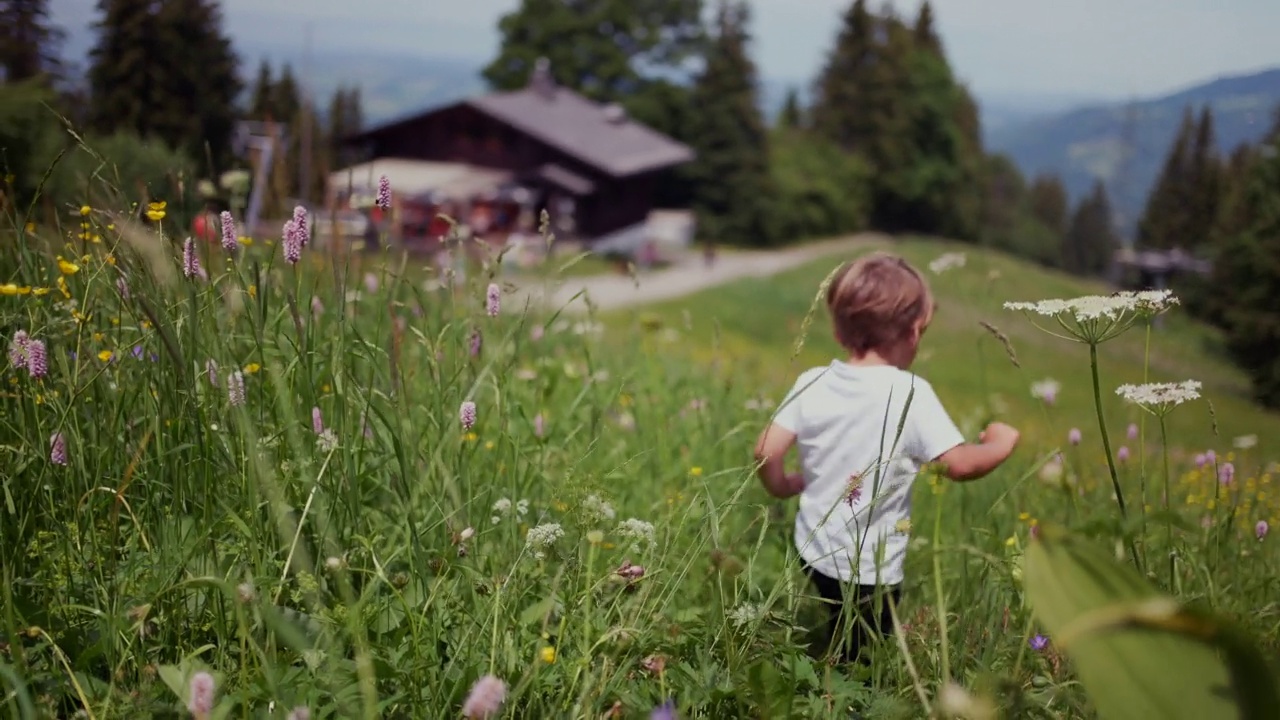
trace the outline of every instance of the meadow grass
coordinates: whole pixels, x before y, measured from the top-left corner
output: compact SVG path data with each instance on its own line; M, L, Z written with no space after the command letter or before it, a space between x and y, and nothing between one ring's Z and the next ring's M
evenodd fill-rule
M1092 708L1057 648L1029 649L1036 627L1020 586L1020 553L1035 522L1058 522L1113 543L1121 534L1082 399L1089 365L1066 342L1042 340L1021 318L996 312L998 301L1069 293L1075 282L988 255L934 281L943 304L919 365L972 434L986 416L1008 417L1029 431L1016 461L981 484L952 485L927 477L919 485L900 639L878 649L869 668L827 664L809 632L823 615L798 569L789 521L757 486L749 460L752 442L796 372L832 353L820 316L797 363L788 358L826 263L766 281L743 281L656 310L601 319L487 306L488 271L469 272L465 282L431 282L396 257L328 259L309 247L296 267L285 262L277 244L198 248L203 272L184 276L182 247L160 222L143 228L108 210L90 209L85 218L103 242L79 242L75 232L11 233L0 252L4 332L45 343L47 374L11 362L1 371L0 449L3 459L1 707L16 717L130 718L205 715L189 696L198 671L213 675L216 700L208 717L281 717L302 706L314 717L457 718L476 679L491 674L507 683L503 717L643 717L670 697L685 717L920 717L934 712L939 688L949 680L990 692L1019 717L1089 717ZM1177 469L1187 488L1216 502L1177 503L1179 563L1173 591L1237 618L1274 651L1277 568L1273 544L1253 539L1253 520L1272 509L1262 444L1235 459L1237 482L1223 487ZM1196 376L1213 396L1223 437L1210 434L1207 405L1180 408L1169 423L1179 448L1225 447L1230 433L1268 434L1275 420L1240 400L1240 378L1200 350L1210 337L1174 318L1152 341L1151 376ZM1103 371L1110 383L1142 378L1144 356L1136 332L1105 346ZM1074 422L1086 431L1084 445L1065 449L1067 482L1044 482L1040 467ZM1065 385L1059 405L1041 409L1026 398L1027 383L1048 373ZM1016 371L976 321L988 317L1010 336L1024 370ZM1156 457L1148 423L1146 453L1136 446L1124 482L1136 485L1139 459ZM1153 530L1138 539L1152 558L1168 550L1167 536ZM1108 398L1117 434L1137 414ZM943 246L912 242L901 249L919 262Z

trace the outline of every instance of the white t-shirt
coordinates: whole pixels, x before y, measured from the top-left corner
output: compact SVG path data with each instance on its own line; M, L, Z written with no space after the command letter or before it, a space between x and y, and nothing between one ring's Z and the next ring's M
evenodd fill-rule
M795 543L803 560L816 570L834 579L866 585L902 583L910 513L911 487L920 467L966 441L926 380L892 366L855 366L836 360L829 366L804 371L772 422L795 433L805 482L795 526ZM850 493L851 478L860 476L859 493Z

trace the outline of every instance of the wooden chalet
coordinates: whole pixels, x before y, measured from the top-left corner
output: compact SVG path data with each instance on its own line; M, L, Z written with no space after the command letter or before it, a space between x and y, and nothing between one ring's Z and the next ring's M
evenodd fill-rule
M449 228L437 215L444 213L468 226L471 232L492 241L504 242L509 235L534 233L542 210L547 210L557 237L600 243L626 244L627 239L642 239L657 187L665 172L694 158L690 148L628 117L619 106L598 104L554 83L545 60L538 62L525 89L479 96L384 124L347 139L367 161L330 176L330 207L369 206L381 175L389 177L395 203L387 229L391 238L408 246L434 246Z

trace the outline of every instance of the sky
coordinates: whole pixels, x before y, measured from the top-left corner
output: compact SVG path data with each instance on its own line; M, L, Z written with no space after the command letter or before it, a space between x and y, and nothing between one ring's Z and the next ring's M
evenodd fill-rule
M1015 97L1113 99L1156 96L1216 77L1280 65L1280 44L1274 39L1280 24L1280 1L1259 0L933 0L935 17L954 69L982 98ZM229 33L241 47L278 47L282 53L300 52L308 25L314 47L360 52L386 52L484 61L494 55L498 42L497 19L517 6L520 0L222 0ZM821 67L850 0L752 0L755 56L764 78L807 83ZM83 39L96 15L96 0L50 0L55 20ZM890 0L900 14L915 17L919 0Z

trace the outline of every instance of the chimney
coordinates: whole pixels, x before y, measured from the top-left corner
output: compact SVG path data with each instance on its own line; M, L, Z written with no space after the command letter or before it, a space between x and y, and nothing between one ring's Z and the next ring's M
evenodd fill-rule
M542 97L549 100L554 98L556 86L550 70L550 61L545 57L539 57L535 63L530 78L529 87Z

